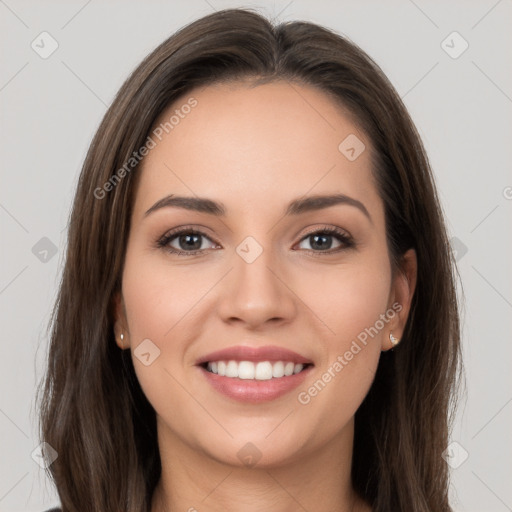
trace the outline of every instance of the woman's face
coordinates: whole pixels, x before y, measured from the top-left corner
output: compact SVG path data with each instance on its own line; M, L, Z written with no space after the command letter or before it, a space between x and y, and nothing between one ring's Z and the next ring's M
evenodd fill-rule
M277 465L295 461L351 435L354 415L372 383L382 350L390 349L389 332L401 337L414 286L400 273L393 279L386 240L384 208L371 174L370 141L324 93L309 87L277 82L253 87L241 83L200 88L176 103L160 117L163 123L175 116L165 128L156 129L151 136L156 144L146 156L137 189L122 280L122 301L118 301L116 330L119 346L131 349L137 377L157 415L159 439L230 464Z

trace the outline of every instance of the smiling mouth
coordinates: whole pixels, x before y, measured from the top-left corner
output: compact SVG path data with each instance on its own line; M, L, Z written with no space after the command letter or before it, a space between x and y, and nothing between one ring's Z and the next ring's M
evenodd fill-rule
M211 373L216 374L222 377L245 380L254 380L261 381L289 377L300 373L313 364L302 364L289 361L263 361L257 362L249 361L221 360L217 361L206 362L200 365L204 369Z

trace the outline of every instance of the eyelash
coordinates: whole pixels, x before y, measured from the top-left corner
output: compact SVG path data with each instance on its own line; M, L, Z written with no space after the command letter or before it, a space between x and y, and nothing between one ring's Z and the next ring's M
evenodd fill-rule
M307 233L301 238L300 242L314 235L323 234L333 236L344 245L333 250L321 251L315 251L311 249L305 249L314 256L331 255L346 249L355 248L356 244L352 238L338 228L334 228L329 226L324 227ZM209 239L216 244L216 242L212 240L204 233L191 227L181 227L167 233L156 242L156 246L172 254L179 256L193 256L205 252L205 248L193 251L180 251L170 247L168 244L174 239L183 234L193 234L202 236Z

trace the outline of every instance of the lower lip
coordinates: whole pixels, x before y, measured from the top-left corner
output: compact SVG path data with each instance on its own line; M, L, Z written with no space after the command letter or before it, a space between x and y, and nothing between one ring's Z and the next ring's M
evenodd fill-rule
M294 375L266 380L254 380L224 377L211 372L200 366L200 369L214 389L228 397L242 402L257 403L270 401L278 398L288 393L300 385L304 380L313 367L309 366L299 373Z

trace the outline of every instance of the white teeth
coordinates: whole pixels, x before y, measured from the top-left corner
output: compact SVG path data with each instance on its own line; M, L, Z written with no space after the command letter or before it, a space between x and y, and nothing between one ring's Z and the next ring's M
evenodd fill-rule
M272 368L272 376L275 378L279 378L284 376L284 363L280 361L275 363L274 364Z
M288 362L284 367L284 374L285 376L289 376L293 374L295 365L294 364L293 362Z
M243 361L239 363L238 368L238 378L243 379L254 379L255 377L255 365L251 362ZM212 371L215 373L213 370L213 364L212 367Z
M225 374L226 377L238 377L238 364L234 361L229 361L227 364Z
M279 378L299 373L303 370L304 364L295 364L291 362L278 361L273 363L265 361L255 363L250 361L237 361L231 360L229 361L222 361L208 362L207 369L213 373L231 378L238 378L248 380L268 380L274 378Z
M255 375L255 379L258 380L268 380L272 379L272 365L271 363L267 361L268 362L258 362L256 366Z
M218 371L218 375L223 376L225 376L226 372L226 364L224 361L220 361L217 363ZM210 367L211 363L209 363L209 364L209 368L212 372L214 368Z

